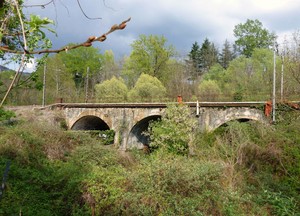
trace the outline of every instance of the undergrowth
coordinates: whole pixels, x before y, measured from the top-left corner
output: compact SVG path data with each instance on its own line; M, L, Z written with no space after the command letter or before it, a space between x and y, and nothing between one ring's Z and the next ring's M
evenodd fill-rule
M162 117L163 130L155 130L158 134L153 135L151 139L160 138L155 140L155 150L148 154L135 150L120 153L113 145L105 145L87 133L66 131L46 123L22 121L16 124L0 126L0 175L4 172L6 164L10 161L10 168L4 191L0 201L0 215L137 215L299 215L300 211L299 207L300 157L299 113L295 112L288 117L281 116L283 120L273 127L250 122L246 123L232 122L212 133L203 133L177 126L172 128L194 132L193 136L183 133L178 137L170 137L165 134L167 125ZM171 148L159 143L166 140L172 144ZM176 145L176 138L181 140L180 145ZM163 140L159 135L160 132L166 136ZM191 145L194 151L187 150ZM168 119L167 124L174 124Z

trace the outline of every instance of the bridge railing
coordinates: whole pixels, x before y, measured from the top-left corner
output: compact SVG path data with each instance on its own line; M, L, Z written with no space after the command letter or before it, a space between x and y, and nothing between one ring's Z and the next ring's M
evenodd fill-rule
M170 105L175 104L179 104L176 102L171 102L169 103L58 103L50 105L43 108L45 109L62 108L62 109L67 108L165 108ZM256 107L265 105L267 103L264 101L254 101L250 102L198 102L199 107ZM183 104L185 104L191 107L195 107L197 106L197 102L183 102Z

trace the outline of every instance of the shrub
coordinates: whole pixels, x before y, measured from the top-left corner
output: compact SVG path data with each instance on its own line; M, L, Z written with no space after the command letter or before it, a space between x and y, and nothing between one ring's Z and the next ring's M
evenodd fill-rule
M223 190L220 186L222 167L216 163L204 162L200 164L195 160L190 158L178 156L174 157L175 155L160 151L148 157L140 160L138 164L127 173L125 185L126 185L124 194L119 201L122 211L126 215L220 215L220 208L216 208L216 206L222 205Z
M196 131L196 119L191 116L190 110L188 106L182 105L173 105L168 107L162 117L162 120L150 124L149 135L150 133L150 147L155 149L156 148L161 148L178 155L186 155L192 151L193 146L193 142Z
M2 121L9 120L14 117L16 117L15 113L13 111L7 110L6 110L2 107L0 107L0 122Z
M166 89L160 81L155 77L145 74L141 74L141 75L137 81L133 89L130 90L129 95L129 99L132 101L148 101L150 102L155 101L159 101L166 96Z
M106 102L122 102L126 101L128 90L126 84L125 84L123 79L113 76L110 80L107 80L100 84L95 85L96 96L97 100L101 102L105 101Z
M209 101L215 101L220 97L221 91L220 87L219 87L217 82L214 80L205 80L200 83L198 88L199 90L199 95L202 101L206 100Z

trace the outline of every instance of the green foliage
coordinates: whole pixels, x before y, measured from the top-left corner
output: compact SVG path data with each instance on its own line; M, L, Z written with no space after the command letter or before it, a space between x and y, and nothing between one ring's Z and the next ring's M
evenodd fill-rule
M78 47L80 48L69 50L71 51L61 53L59 54L68 71L69 72L73 74L73 77L77 88L83 87L84 83L84 79L87 75L88 69L86 68L89 68L89 76L91 76L99 72L102 65L102 60L103 56L99 53L99 49L98 49L94 47Z
M39 103L38 98L26 98L30 93L34 92L35 97L38 94L37 91L40 91L42 87L42 83L38 77L37 73L34 72L29 74L24 74L20 77L18 82L14 87L11 93L7 99L5 104L18 104L18 105L31 103L31 104L35 103ZM5 71L0 73L0 98L4 97L4 95L6 92L16 72L12 71Z
M201 48L200 49L200 67L202 71L203 72L207 72L210 68L212 66L216 63L218 62L218 51L214 44L207 39L209 38L206 38L202 44Z
M200 47L198 43L199 42L194 42L192 46L191 50L188 55L192 65L193 72L191 73L192 77L193 80L197 78L200 74L200 67L199 67L201 59L200 55Z
M191 118L191 114L189 108L183 104L178 106L169 106L166 110L163 116L161 121L155 122L150 125L149 134L150 132L150 141L151 139L150 146L152 148L160 148L169 152L179 155L186 155L193 150L193 142L194 136L196 132L196 119Z
M250 57L252 54L255 48L269 48L270 45L272 45L275 38L275 35L264 28L263 27L262 23L258 20L257 19L253 20L247 19L248 20L244 23L239 24L235 26L234 31L234 35L237 39L235 43L242 54L246 56L246 57Z
M222 205L223 191L220 186L220 182L222 173L222 168L219 164L207 162L199 163L195 160L184 157L171 155L165 152L158 152L158 154L153 154L146 158L141 159L131 170L126 176L126 191L119 202L124 215L219 215L221 211L217 206Z
M233 100L240 100L242 99L247 101L256 100L269 100L272 91L272 87L273 59L272 51L265 49L254 49L251 57L247 58L245 56L241 56L233 60L225 72L223 80L221 86L224 86L224 90L227 94L232 95ZM279 61L276 62L279 63Z
M2 107L0 107L0 122L2 121L9 120L14 117L16 117L15 113L13 111L7 110L6 110Z
M243 99L243 95L244 91L242 87L240 86L238 86L238 87L235 91L233 95L233 100L236 101L242 101Z
M144 35L140 35L138 40L134 41L132 44L132 51L129 61L126 65L125 71L128 73L128 71L132 71L131 73L135 74L136 77L139 77L143 73L148 74L157 78L162 81L167 79L165 72L167 61L175 54L174 47L166 45L167 40L162 36L151 35L149 36Z
M49 31L53 33L55 33L56 32L47 26L50 24L54 24L53 20L48 19L47 17L45 18L40 18L40 16L32 14L30 16L30 21L27 22L27 23L30 27L30 32L38 31L43 37L44 39L45 37L45 33L40 29L45 28Z
M85 174L86 170L66 162L67 154L72 149L79 143L76 137L72 137L56 128L52 128L48 125L34 124L26 122L10 128L0 127L0 164L1 170L7 160L11 160L11 168L9 173L5 192L0 204L0 213L3 215L16 215L20 212L30 215L64 215L69 214L79 208L84 212L88 214L88 209L74 201L82 199L79 186L82 178ZM82 133L81 140L85 136Z
M75 82L74 81L73 76L68 70L62 59L62 55L57 54L47 58L45 61L45 64L40 65L35 72L37 76L37 87L43 88L44 70L45 70L46 87L45 85L46 92L46 103L56 103L58 98L63 98L63 101L67 102L72 100L75 98L76 94ZM42 98L42 92L39 92L39 98Z
M299 145L296 144L299 137L293 133L299 130L299 125L295 117L300 113L294 113L294 119L290 128L288 122L276 124L276 129L252 122L246 123L230 122L227 127L223 127L215 131L215 135L211 134L204 134L196 139L198 143L195 154L205 159L208 153L210 160L222 160L226 167L227 173L223 181L224 186L231 188L238 188L239 192L251 194L247 199L248 204L251 204L253 210L258 208L260 213L265 208L269 209L272 215L296 215L300 211L299 194L296 192L298 187L296 182L300 181L299 163L300 159L299 155Z
M192 62L195 72L193 75L193 79L194 79L202 75L207 72L210 68L212 66L216 63L218 62L218 51L214 44L207 39L209 38L206 38L200 47L196 41L192 46L192 48L189 54L189 57Z
M155 77L151 76L147 74L141 74L141 75L137 81L133 89L131 89L129 93L129 97L130 101L136 101L140 102L141 101L146 102L144 101L149 101L153 102L154 101L161 101L166 95L166 89L160 81Z
M299 132L300 128L299 111L292 112L282 108L278 113L278 123L273 126L264 125L253 122L229 122L212 133L195 131L196 124L195 119L191 118L189 109L186 105L170 106L159 123L152 123L150 133L152 144L159 149L146 155L141 152L135 151L120 152L111 145L107 146L101 145L98 139L91 137L88 133L80 132L62 131L56 125L32 121L22 121L11 127L0 126L0 175L3 172L6 162L10 161L11 165L3 197L0 203L0 215L17 215L21 213L31 215L193 215L298 215L300 211L299 194L300 161Z
M28 17L25 16L22 9L23 5L23 1L18 1L11 3L5 2L2 8L1 6L0 20L3 20L1 41L4 45L9 47L9 49L14 50L18 50L23 51L22 47L30 51L41 49L51 48L52 44L51 41L46 37L45 30L49 31L53 33L55 32L48 26L54 24L53 21L47 18L42 18L37 15L32 14ZM24 30L24 34L26 38L26 45L25 40L21 37L22 33L21 22L19 18L18 12L15 7L15 3L17 3L22 19ZM21 61L20 56L16 55L11 56L7 57L16 61ZM25 62L29 62L33 55L26 55L26 58ZM1 57L5 56L3 52L1 50ZM27 45L27 47L23 46Z
M223 45L222 52L221 50L219 61L223 68L226 69L228 68L230 61L231 61L235 58L235 54L229 42L227 41L229 40L225 40L224 44Z
M221 91L220 87L219 87L217 82L213 80L205 80L200 83L198 88L199 90L199 96L201 101L217 101L220 97Z
M126 101L127 97L128 90L122 78L117 78L113 76L110 80L107 80L100 84L96 84L95 86L96 96L97 100L103 102L103 101L110 102L122 102Z
M212 80L222 83L222 82L224 78L223 78L225 74L225 71L223 67L219 64L216 64L212 66L209 71L205 74L203 78L205 79L203 80Z
M294 198L292 197L286 196L284 195L280 192L272 192L268 190L263 190L263 193L258 197L258 201L263 204L267 204L272 206L272 210L271 211L272 215L296 215L299 213L297 209L297 204Z
M101 73L99 74L98 75L98 80L105 80L110 79L114 76L118 76L120 75L119 70L119 68L115 61L114 54L112 50L105 50L104 55L103 53L103 57L102 64L103 62L101 69ZM102 76L99 77L99 75L100 75Z

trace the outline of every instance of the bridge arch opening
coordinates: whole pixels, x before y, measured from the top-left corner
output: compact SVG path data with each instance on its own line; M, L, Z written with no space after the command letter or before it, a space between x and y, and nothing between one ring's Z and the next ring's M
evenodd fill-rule
M150 142L149 137L144 134L144 132L146 132L148 130L150 122L154 121L158 121L162 118L161 117L160 115L152 115L154 116L149 116L141 120L134 125L129 134L129 136L127 142L127 147L130 148L137 147L135 148L142 149L145 145L148 146Z
M236 122L240 123L244 123L248 124L249 122L251 125L251 122L256 122L258 121L253 119L247 118L240 118L236 119L233 119L225 122L221 124L212 131L218 132L223 131L225 131L227 129L230 124L231 123Z
M110 129L108 125L100 118L96 116L89 115L87 116L82 117L75 122L71 128L71 130L98 130L103 131L108 130Z
M254 120L246 118L245 118L241 118L239 119L235 119L225 122L218 127L227 127L230 122L234 122L235 121L240 123L244 123L249 122Z

